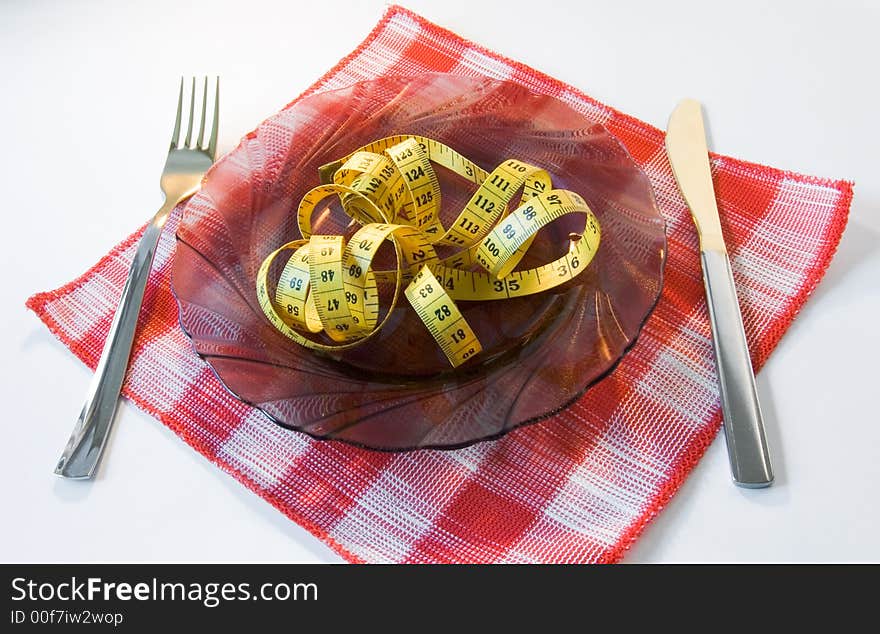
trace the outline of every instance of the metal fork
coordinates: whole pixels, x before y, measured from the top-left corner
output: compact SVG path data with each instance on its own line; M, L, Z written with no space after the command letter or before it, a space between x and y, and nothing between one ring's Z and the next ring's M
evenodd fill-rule
M189 119L185 139L181 144L180 137L184 95L184 79L181 78L176 117L169 151L160 181L165 201L146 229L138 245L117 309L83 408L71 436L55 469L56 475L73 479L87 479L92 477L100 461L114 419L120 391L125 376L146 285L163 226L176 205L194 194L199 189L203 176L214 161L218 134L219 100L219 76L216 80L212 124L207 149L204 144L208 88L208 77L204 81L200 128L196 142L192 143L193 124L195 105L196 80L193 76L189 107Z

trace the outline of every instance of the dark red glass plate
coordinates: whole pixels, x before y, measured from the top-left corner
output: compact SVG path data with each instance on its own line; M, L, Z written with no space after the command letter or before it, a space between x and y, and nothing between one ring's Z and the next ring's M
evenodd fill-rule
M211 169L202 190L190 201L179 228L171 285L179 304L181 324L199 354L236 397L260 409L278 424L319 438L336 439L378 449L452 448L499 436L516 427L546 418L574 401L612 369L633 343L660 295L666 246L665 229L648 179L618 141L602 127L560 101L506 81L430 74L407 78L384 78L306 97L268 119ZM602 243L589 269L564 286L516 300L457 303L483 345L483 354L458 369L452 369L434 340L404 300L384 328L365 345L337 355L318 354L294 344L271 326L258 305L254 281L263 258L283 243L299 237L294 215L300 198L318 182L318 167L376 139L401 133L437 138L489 170L508 158L516 158L548 170L556 187L577 191L588 201L602 227ZM543 229L521 267L539 266L560 256L570 232L583 230L583 216L572 215ZM473 191L453 177L440 174L446 220L454 216ZM315 233L343 233L348 219L335 210L314 224Z

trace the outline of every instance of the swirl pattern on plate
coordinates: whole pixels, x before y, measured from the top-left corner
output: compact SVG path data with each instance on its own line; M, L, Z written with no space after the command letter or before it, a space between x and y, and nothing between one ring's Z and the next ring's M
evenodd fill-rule
M562 102L507 81L434 74L405 78L382 78L303 98L264 122L212 168L201 191L190 201L180 225L171 284L180 308L180 322L196 349L235 396L259 408L279 424L321 438L333 438L377 449L451 448L498 436L515 427L545 418L573 401L614 367L632 344L660 294L665 253L665 231L648 180L622 146L604 128ZM590 269L570 282L547 292L502 302L462 302L459 307L482 341L484 351L473 364L453 371L421 321L408 309L398 308L372 342L343 353L322 356L292 343L272 327L259 308L254 288L258 267L269 252L298 236L295 213L300 198L318 182L318 167L380 137L408 133L438 139L489 170L505 159L516 158L548 170L556 186L577 192L587 200L603 227L602 244ZM544 227L520 268L534 267L558 257L570 234L584 228L562 221ZM439 168L445 221L463 206L472 190ZM341 210L332 208L316 220L315 233L346 233L348 221Z

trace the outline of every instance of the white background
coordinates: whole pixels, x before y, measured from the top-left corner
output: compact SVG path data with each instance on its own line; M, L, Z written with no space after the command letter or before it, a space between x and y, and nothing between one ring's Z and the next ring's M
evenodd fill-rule
M233 148L239 138L300 93L361 41L383 12L382 2L325 2L34 2L4 0L0 6L0 201L4 221L0 271L3 275L0 395L4 404L0 458L0 561L231 560L321 562L341 561L328 548L198 455L155 420L124 402L100 476L91 483L61 481L51 473L81 406L90 374L23 306L29 294L65 284L148 218L161 202L158 186L180 74L222 75L221 152ZM797 171L857 181L847 232L828 273L758 378L778 480L769 490L745 491L731 485L723 439L719 436L680 491L624 559L629 562L788 561L880 561L878 368L880 296L880 141L878 81L880 11L874 2L556 2L409 1L406 6L463 36L570 83L598 99L662 128L677 100L689 95L704 101L714 151Z

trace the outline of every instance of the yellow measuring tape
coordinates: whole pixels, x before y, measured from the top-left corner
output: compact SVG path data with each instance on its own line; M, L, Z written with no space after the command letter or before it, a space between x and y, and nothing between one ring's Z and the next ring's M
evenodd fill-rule
M514 159L506 160L490 173L442 143L420 136L394 136L381 139L319 169L322 184L309 191L298 204L297 219L302 238L283 245L263 260L256 282L259 305L274 326L293 341L314 350L337 351L360 345L381 329L399 302L402 292L454 367L459 366L482 351L479 340L459 310L455 302L514 298L547 290L573 279L587 267L598 249L601 233L599 224L583 197L569 190L554 189L547 171ZM567 252L562 257L534 269L514 270L542 227L572 212L585 215L584 232L571 235ZM432 164L443 166L478 186L450 227L444 227L440 217L441 195L439 180ZM346 213L361 226L347 241L340 235L313 235L312 216L329 197L337 197ZM374 270L372 265L382 243L391 242L397 258L396 270ZM389 307L380 323L378 282L395 284ZM277 258L288 251L289 256L270 296L269 271ZM457 247L453 256L439 258L435 247ZM510 212L516 194L520 201Z

